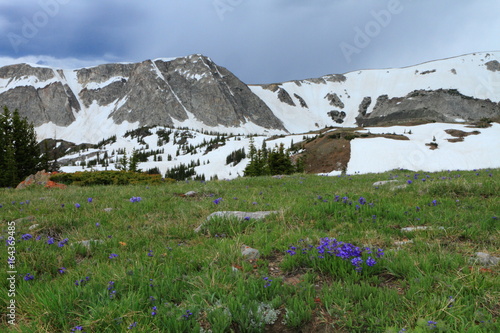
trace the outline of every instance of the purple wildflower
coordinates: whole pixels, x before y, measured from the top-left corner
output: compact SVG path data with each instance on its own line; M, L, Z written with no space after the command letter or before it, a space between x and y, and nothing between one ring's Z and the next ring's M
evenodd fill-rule
M214 200L213 203L217 205L223 200L222 198L218 198Z
M111 253L108 258L111 259L118 257L118 254Z
M194 314L189 310L186 310L186 315L185 313L182 317L187 320Z
M34 278L34 276L32 274L28 273L22 278L26 281L33 280Z
M63 247L68 243L69 239L67 238L65 238L65 239L61 241L58 243L58 247Z
M78 208L82 207L81 206L79 203L75 203L75 207Z
M92 203L93 199L92 197L89 197L87 200L88 203Z
M375 265L376 263L376 262L372 257L368 257L367 261L366 259L366 264L371 267Z
M66 272L66 268L64 267L62 267L58 270L60 274L64 274Z
M31 239L32 237L32 235L30 234L25 234L21 236L21 239L26 241L27 240Z

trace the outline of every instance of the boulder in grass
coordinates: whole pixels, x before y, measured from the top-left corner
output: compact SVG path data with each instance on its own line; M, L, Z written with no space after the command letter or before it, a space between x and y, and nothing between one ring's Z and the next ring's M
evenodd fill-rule
M482 266L495 266L499 264L500 262L500 257L496 257L484 252L477 252L475 257L470 258L471 263L476 263Z
M392 183L396 183L399 181L397 180L387 180L383 181L378 181L374 183L373 182L373 186L380 186Z
M213 218L233 218L239 220L259 220L264 219L267 215L278 213L278 211L260 211L254 212L232 211L220 211L210 214L207 218L207 222ZM199 232L205 223L203 223L195 229L195 232Z
M259 258L260 256L260 252L256 249L250 247L246 245L242 245L241 248L242 256L246 258L244 259L250 260L254 260Z
M44 170L42 170L33 175L28 176L28 177L17 186L16 189L23 189L28 188L28 187L37 185L46 187L47 188L58 188L62 189L66 188L66 185L57 183L53 181L50 180L50 176L55 173L49 173Z

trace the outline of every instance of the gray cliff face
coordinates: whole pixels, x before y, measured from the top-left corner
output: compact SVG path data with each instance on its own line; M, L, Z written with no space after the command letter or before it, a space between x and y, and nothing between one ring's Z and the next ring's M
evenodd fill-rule
M274 115L264 102L251 92L249 88L229 71L216 65L208 58L201 55L193 55L168 61L160 60L131 64L110 64L76 70L76 82L72 82L66 71L31 66L24 64L0 68L0 105L5 105L12 109L18 109L21 115L25 116L37 126L51 121L60 126L67 126L73 122L80 111L91 106L105 107L110 110L109 117L116 123L128 122L133 123L138 122L140 126L166 125L173 126L175 120L180 122L193 118L207 126L237 127L250 121L264 128L285 130L283 124Z
M357 124L361 126L372 126L384 124L393 124L410 121L425 121L454 122L458 119L469 121L474 121L483 118L492 118L500 115L500 103L495 103L488 100L481 100L460 94L457 90L449 89L441 89L430 91L422 90L414 91L404 97L398 98L390 98L386 95L379 96L372 112L366 115L366 109L367 99L363 100L358 117L356 117Z
M12 110L18 109L21 116L26 117L37 126L50 122L60 126L67 126L72 123L75 119L73 112L80 110L79 105L74 95L71 90L60 82L54 82L42 88L36 88L32 86L19 86L0 94L0 105L9 107Z

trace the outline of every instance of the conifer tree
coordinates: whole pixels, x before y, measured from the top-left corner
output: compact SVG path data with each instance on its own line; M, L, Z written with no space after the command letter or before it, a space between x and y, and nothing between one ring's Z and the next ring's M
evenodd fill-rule
M15 186L27 176L34 173L39 169L40 159L40 150L37 144L34 128L25 118L21 118L17 110L11 114L7 107L3 107L3 112L0 116L0 187Z

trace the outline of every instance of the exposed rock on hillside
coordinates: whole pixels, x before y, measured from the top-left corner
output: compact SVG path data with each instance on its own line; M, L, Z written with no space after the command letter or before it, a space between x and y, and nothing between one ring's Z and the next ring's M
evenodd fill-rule
M363 126L372 126L384 124L395 124L403 122L415 121L440 122L473 121L478 119L494 117L500 115L500 103L495 103L488 100L481 100L463 95L456 90L452 89L438 89L440 90L429 91L421 90L413 92L402 98L390 98L386 95L379 96L374 107L372 112L367 115L362 113L356 118L358 125Z
M107 117L112 119L116 125L125 121L143 126L163 125L172 127L175 121L181 122L190 119L194 119L208 126L238 127L249 121L264 128L285 130L281 121L276 118L264 102L252 93L248 87L225 68L217 66L208 58L201 55L194 55L171 60L150 60L134 64L110 64L76 70L57 70L23 64L0 68L0 105L5 105L12 109L19 109L20 115L25 116L37 126L50 122L60 126L67 126L74 122L82 109L89 113L95 113L97 109L108 110Z

